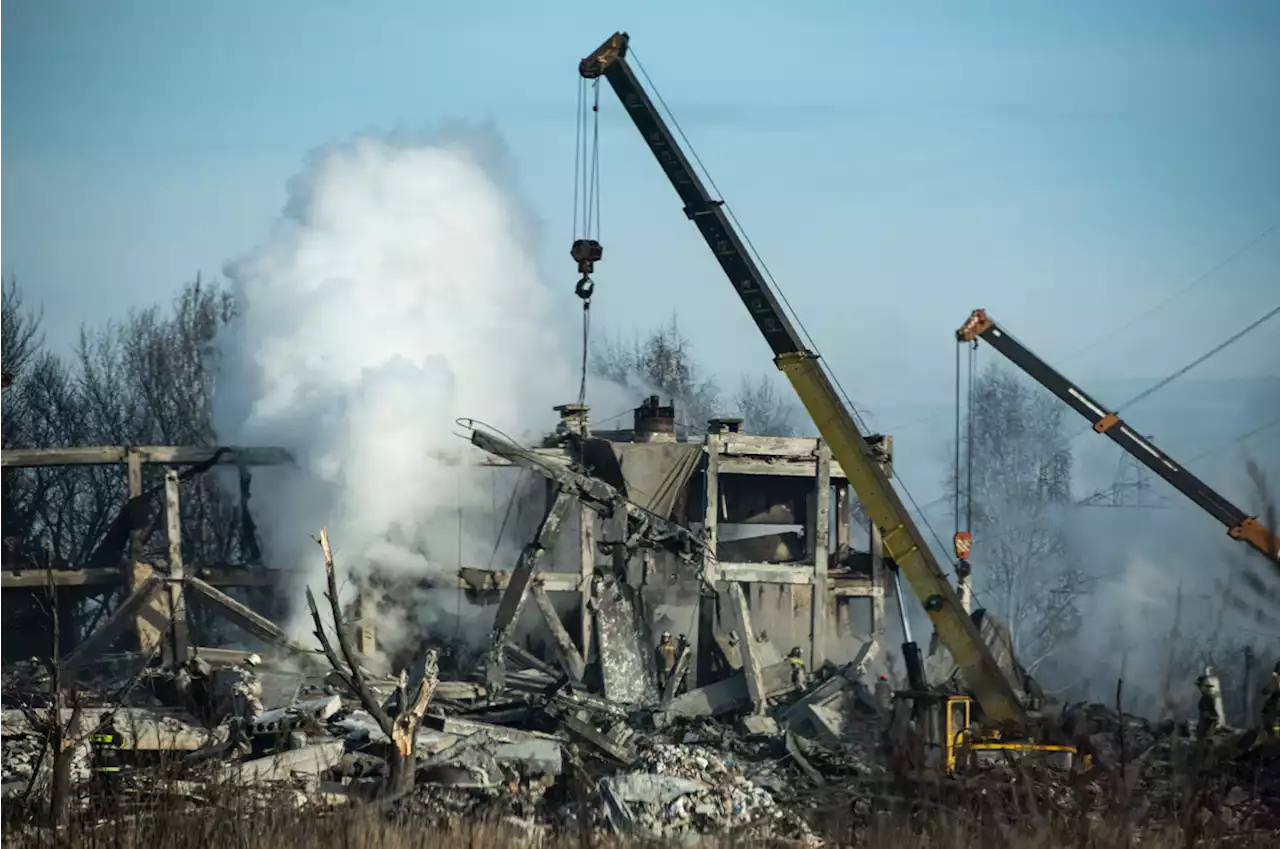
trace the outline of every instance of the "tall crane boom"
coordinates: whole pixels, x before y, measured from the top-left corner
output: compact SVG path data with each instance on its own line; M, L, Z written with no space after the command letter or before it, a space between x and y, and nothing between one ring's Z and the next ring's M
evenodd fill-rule
M885 549L924 606L940 638L987 717L995 723L1022 723L1027 716L1011 685L992 656L941 567L867 445L852 416L814 353L807 349L723 209L723 201L712 198L627 62L628 35L618 32L579 64L584 79L606 78L685 205L684 213L695 223L772 350L776 365L785 373L873 522L881 529Z
M981 309L974 311L956 334L958 342L985 341L1043 386L1089 421L1095 432L1106 435L1128 453L1224 525L1232 538L1244 541L1275 561L1280 550L1280 539L1253 517L1249 516L1150 442L1137 434L1114 412L1110 411L1042 360L1002 328Z

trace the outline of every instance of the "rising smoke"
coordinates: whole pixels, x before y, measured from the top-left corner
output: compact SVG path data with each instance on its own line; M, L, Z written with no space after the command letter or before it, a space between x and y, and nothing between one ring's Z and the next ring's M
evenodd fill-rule
M504 184L511 169L491 132L457 132L427 140L368 137L319 151L291 184L288 202L267 240L226 269L240 314L218 339L222 365L215 393L215 423L222 444L283 446L294 453L298 468L257 472L253 503L269 564L301 570L314 587L322 560L312 537L327 525L341 567L426 576L456 567L463 547L477 548L495 500L491 471L476 468L479 453L456 435L458 417L481 419L520 439L551 429L554 405L575 397L578 375L553 306L553 294L537 273L529 216Z

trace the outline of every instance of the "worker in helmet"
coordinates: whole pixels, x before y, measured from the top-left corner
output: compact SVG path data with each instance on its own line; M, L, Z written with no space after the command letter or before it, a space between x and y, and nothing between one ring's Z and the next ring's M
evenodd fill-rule
M231 672L230 690L233 707L231 721L232 735L236 741L236 748L245 756L252 750L254 721L265 711L262 701L262 687L258 674L258 668L262 663L260 656L255 653L250 653Z
M678 648L669 631L664 631L661 636L660 642L655 651L655 659L661 685L665 688L667 682L676 665L678 657Z
M794 687L798 690L804 690L807 685L807 675L804 658L801 648L797 646L792 648L788 654L787 658L791 671L791 681Z
M121 751L126 745L125 737L115 728L113 712L107 711L101 714L98 726L90 737L93 797L99 810L107 810L114 805L118 791L119 780L122 769Z
M262 661L257 653L250 653L237 668L232 689L237 715L250 724L263 713L264 709L261 699L262 695L262 686L257 673Z
M1197 736L1202 738L1211 734L1222 727L1224 723L1220 682L1213 667L1206 666L1204 674L1197 678L1196 685L1200 693L1198 705L1199 720L1197 726Z
M1280 738L1280 662L1277 662L1262 689L1263 701L1261 709L1262 729L1264 735L1268 735L1274 738Z

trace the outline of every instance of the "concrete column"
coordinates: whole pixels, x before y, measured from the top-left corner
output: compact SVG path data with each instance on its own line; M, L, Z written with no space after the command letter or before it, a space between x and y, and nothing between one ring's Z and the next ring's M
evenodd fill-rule
M836 497L835 542L835 549L838 555L847 556L850 550L850 505L851 493L849 484L845 481L836 485L835 492Z
M812 512L811 528L812 532L811 550L814 564L814 579L811 604L811 645L809 663L811 669L817 669L825 660L825 644L828 625L827 620L830 601L827 576L828 566L830 484L830 472L831 458L829 445L823 440L819 440L814 497L815 508Z
M363 657L368 658L376 651L377 636L376 617L376 609L368 587L363 585L357 595L356 604L356 614L358 625L355 636L356 640L356 649Z
M739 635L739 644L743 669L754 713L761 714L765 711L767 695L763 679L762 667L756 650L754 629L750 617L746 595L741 584L731 580L728 584L728 591Z
M590 508L580 505L578 518L579 524L580 574L580 617L579 621L581 654L584 664L589 662L593 629L592 624L590 605L592 589L591 585L594 571L596 554L594 525L595 521L595 513Z
M886 624L884 607L886 591L888 591L883 561L884 549L881 531L873 522L869 525L873 587L877 590L872 597L872 637L883 634ZM887 477L892 478L892 463L893 441L891 436L885 435L880 445L880 454L883 458L881 466Z
M128 561L123 565L124 599L128 597L154 573L153 567L144 562L144 533L140 528L130 531ZM153 622L166 618L164 602L151 601L146 607L151 610L150 617L139 614L127 625L136 637L139 650L149 654L160 645L164 636ZM127 495L130 500L141 496L143 492L142 458L139 452L131 448L126 453Z
M718 536L717 532L720 500L718 475L721 438L718 434L708 434L706 443L707 461L705 476L704 493L703 527L706 541L706 552L704 560L704 568L707 581L714 585L718 571L716 553Z
M183 583L185 576L182 549L179 475L176 470L170 469L165 472L166 519L168 534L169 571L167 589L170 641L166 646L167 661L172 664L186 663L190 646L186 614Z

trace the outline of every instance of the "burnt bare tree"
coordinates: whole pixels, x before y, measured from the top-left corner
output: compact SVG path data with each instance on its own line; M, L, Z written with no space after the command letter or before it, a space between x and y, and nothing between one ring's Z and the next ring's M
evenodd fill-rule
M4 448L150 444L209 445L214 441L210 411L215 360L213 344L217 329L234 315L228 293L197 278L182 289L169 309L149 308L94 328L83 327L72 355L64 359L45 349L38 313L25 309L19 289L12 281L6 286L3 307L3 358L14 382L4 395ZM5 534L12 537L6 556L20 561L34 550L51 549L55 565L83 565L125 500L124 478L115 467L61 467L6 471L4 481ZM204 562L229 561L236 541L233 507L209 476L187 483L182 503L195 557ZM155 539L157 555L163 547L163 540Z
M339 597L334 560L326 529L321 529L319 541L323 553L326 576L326 594L335 636L341 655L333 647L311 589L307 587L306 596L315 628L314 632L333 670L370 715L390 741L383 787L383 796L396 797L409 791L414 784L416 769L416 744L417 734L438 680L438 658L435 650L429 650L424 659L420 677L411 698L408 673L402 670L399 676L395 717L391 715L371 690L351 641L352 626L344 616Z
M130 313L124 321L112 321L95 330L81 330L75 365L87 431L100 444L153 444L206 446L214 444L211 404L217 363L214 342L218 329L235 315L230 295L217 285L208 285L198 277L182 289L166 311L156 307ZM185 544L199 563L225 563L236 557L236 510L211 474L185 482L182 500ZM110 474L114 486L119 487L118 470L98 470ZM157 555L165 543L156 537Z
M673 314L668 324L654 328L642 339L638 336L629 344L619 336L596 345L592 352L591 368L596 375L638 393L656 393L665 401L675 401L678 427L688 433L704 433L706 421L719 413L720 391L714 379L704 374L694 360L692 344L679 327L677 317Z
M684 434L701 434L710 418L733 411L743 418L745 428L751 433L786 436L798 435L803 419L801 408L792 398L779 392L772 374L743 379L738 392L729 400L723 398L717 381L697 364L692 343L680 328L674 313L669 321L626 343L619 335L597 344L592 351L591 367L594 374L640 394L656 393L665 401L669 399L676 403L678 424Z
M738 414L743 420L744 430L749 433L777 436L800 436L803 412L792 396L783 394L777 387L781 377L763 374L753 378L743 376L739 390L734 399Z
M1029 673L1053 657L1082 626L1080 599L1090 589L1090 578L1073 557L1063 521L1071 505L1072 458L1064 426L1064 408L1056 399L1013 373L993 363L975 379L971 410L973 440L961 446L972 453L972 462L962 462L959 481L952 471L947 478L948 489L959 485L972 502L973 564L976 601L1008 624L1016 653Z
M60 660L62 622L56 585L51 580L45 585L43 602L49 626L49 668L52 692L49 706L44 711L27 706L23 712L29 724L42 738L42 747L37 757L31 780L24 794L23 803L27 804L38 784L42 767L47 757L50 763L47 799L48 824L53 828L65 827L70 819L73 788L72 765L77 750L88 736L78 732L85 703L67 684Z
M11 382L4 389L0 435L4 448L57 444L74 417L66 402L71 395L65 370L57 359L44 350L44 338L40 329L41 313L25 309L20 289L13 279L5 283L1 301L0 357ZM3 510L4 558L7 562L36 562L45 554L40 535L31 531L50 521L48 498L56 478L50 469L37 469L16 473L6 472L0 501Z

